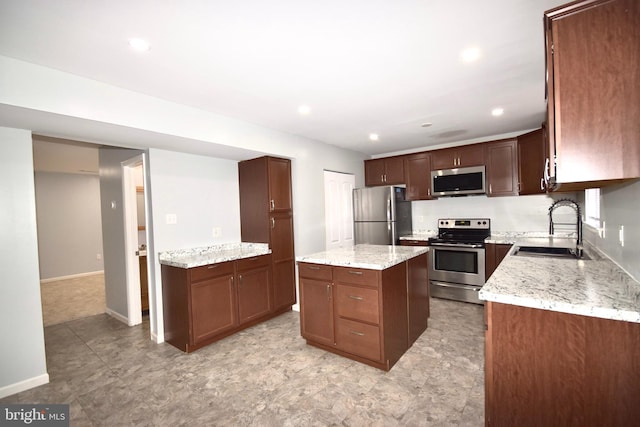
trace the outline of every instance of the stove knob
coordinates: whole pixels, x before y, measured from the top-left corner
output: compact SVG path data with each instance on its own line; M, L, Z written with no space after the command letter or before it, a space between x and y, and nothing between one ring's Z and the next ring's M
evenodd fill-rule
M485 221L482 222L484 226L485 225L488 223Z

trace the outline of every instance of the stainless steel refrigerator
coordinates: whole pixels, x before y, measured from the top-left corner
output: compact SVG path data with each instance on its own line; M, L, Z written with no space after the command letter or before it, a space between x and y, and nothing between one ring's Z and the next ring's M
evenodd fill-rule
M401 187L386 186L353 189L354 222L355 244L363 243L385 245L392 245L399 244L399 237L411 234L412 228L411 203L405 200L405 189Z

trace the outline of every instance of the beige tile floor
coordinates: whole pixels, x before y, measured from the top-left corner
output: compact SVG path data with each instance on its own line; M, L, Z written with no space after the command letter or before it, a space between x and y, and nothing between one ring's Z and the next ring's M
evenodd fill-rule
M44 283L41 284L41 295L44 325L48 326L93 315L105 313L105 296L104 273L93 275Z
M149 322L130 328L105 314L88 317L44 328L50 383L0 400L4 403L70 403L72 426L330 426L480 426L484 425L483 318L482 306L433 299L429 328L388 373L306 345L299 332L299 314L289 312L187 355L167 344L156 344L149 340Z

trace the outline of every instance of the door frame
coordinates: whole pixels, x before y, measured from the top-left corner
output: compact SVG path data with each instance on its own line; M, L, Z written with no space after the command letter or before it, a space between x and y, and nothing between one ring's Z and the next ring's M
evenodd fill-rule
M142 323L142 312L140 282L140 271L138 257L136 253L138 246L137 193L135 175L137 166L142 166L143 180L143 196L145 203L145 230L148 254L152 249L150 245L148 221L149 208L147 198L148 183L147 178L147 162L145 152L121 162L122 173L124 230L124 242L126 278L127 312L127 325L132 326ZM155 300L153 287L149 286L149 314L152 319L156 309L151 302ZM149 265L151 257L147 255L147 271L151 271Z

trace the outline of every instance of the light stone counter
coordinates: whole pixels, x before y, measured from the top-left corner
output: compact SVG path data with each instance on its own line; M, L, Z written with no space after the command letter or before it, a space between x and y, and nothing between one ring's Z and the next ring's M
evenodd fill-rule
M524 238L546 238L550 237L548 232L492 232L490 236L486 240L485 238L485 243L502 244L513 244L518 241ZM574 237L576 233L556 233L554 237Z
M295 261L336 266L353 267L377 270L383 270L410 259L414 257L428 252L428 247L416 246L407 246L375 245L362 244L347 248L335 249L303 256L297 256Z
M588 246L584 250L591 259L583 260L564 258L532 256L515 256L513 248L479 292L479 298L482 300L581 315L640 323L640 284L610 260ZM573 247L575 240L571 238L551 238L547 236L536 238L531 237L517 239L513 242L517 245Z
M211 246L169 251L163 252L159 254L159 263L180 268L192 268L201 266L263 255L271 253L267 243L243 243L231 243Z
M398 239L403 240L411 240L426 241L430 238L435 237L437 237L438 233L438 231L428 230L424 230L426 231L417 231L410 235L402 236Z

